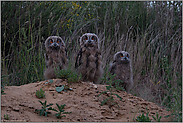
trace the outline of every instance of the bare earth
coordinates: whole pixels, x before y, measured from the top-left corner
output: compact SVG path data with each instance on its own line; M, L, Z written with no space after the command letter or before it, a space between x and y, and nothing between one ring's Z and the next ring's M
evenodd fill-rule
M108 97L109 93L104 94L98 97L97 95L106 90L106 85L95 84L88 82L80 82L71 84L70 86L74 91L68 90L67 92L63 91L59 94L54 87L68 84L66 80L54 79L53 83L45 83L49 80L20 86L9 86L5 87L4 92L7 94L1 95L1 121L5 121L28 122L50 122L54 121L55 122L59 121L70 122L129 122L133 122L136 117L143 112L146 114L147 112L146 108L148 109L149 115L150 120L152 120L152 114L154 117L157 111L160 117L162 115L161 121L170 121L169 117L168 119L163 117L171 113L151 102L146 101L141 98L134 96L123 91L113 91L117 94L122 97L122 101L114 95L115 102L117 102L120 108L116 105L111 105L109 102L101 107L101 102ZM66 104L65 108L64 108L66 112L73 112L70 114L63 114L67 117L63 117L60 119L55 118L55 112L51 110L51 114L48 114L48 117L43 116L39 116L39 114L35 112L35 109L41 109L41 105L38 100L43 102L47 99L47 104L53 103L52 107L57 109L56 102L60 105ZM41 87L45 92L45 98L39 99L35 96L37 90L40 90ZM4 117L7 113L9 117L9 120L5 120Z

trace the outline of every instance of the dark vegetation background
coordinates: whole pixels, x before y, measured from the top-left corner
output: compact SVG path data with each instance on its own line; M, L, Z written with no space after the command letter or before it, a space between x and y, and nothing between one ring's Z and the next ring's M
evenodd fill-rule
M98 35L100 40L100 45L103 58L103 67L106 75L109 63L113 60L113 56L117 51L124 50L131 54L134 78L134 86L131 92L133 95L141 97L146 100L154 102L160 106L170 109L174 118L173 121L182 121L182 1L154 2L127 2L123 1L113 2L86 1L80 2L76 1L72 2L61 1L55 2L48 1L40 2L2 2L1 3L1 87L8 85L21 85L44 80L43 75L45 67L44 55L45 51L44 42L46 38L52 35L57 35L62 37L66 44L71 66L74 64L76 55L79 49L79 37L86 32L92 32Z

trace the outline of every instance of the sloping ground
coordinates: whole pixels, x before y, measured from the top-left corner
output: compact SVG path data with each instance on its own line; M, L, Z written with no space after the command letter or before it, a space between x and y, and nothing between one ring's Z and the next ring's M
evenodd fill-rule
M51 83L45 83L49 81L43 81L20 86L7 86L4 90L6 94L1 96L1 121L7 121L4 119L4 115L8 114L9 118L10 117L8 121L14 121L21 122L21 121L32 122L50 122L54 121L55 122L59 121L70 122L97 122L95 121L104 122L125 122L129 121L133 122L136 117L143 112L147 113L146 107L148 109L149 115L150 120L152 120L152 114L154 117L157 111L160 117L162 115L161 121L170 121L170 119L163 117L171 113L159 107L155 104L151 102L146 101L141 98L132 95L125 92L121 92L115 91L115 93L122 97L122 101L118 98L114 97L115 102L117 102L120 108L116 105L111 106L109 103L101 107L101 101L107 98L108 94L100 95L102 96L97 97L97 95L106 90L105 85L100 85L87 82L80 82L71 84L70 86L73 90L72 91L68 90L67 92L63 91L59 94L55 89L55 87L67 84L66 80L56 79ZM51 110L51 114L48 114L48 117L43 116L39 116L35 111L35 109L41 109L41 104L37 101L39 100L43 102L47 99L47 104L52 103L54 104L50 107L57 109L56 102L60 105L66 104L65 108L64 108L66 112L73 112L70 114L63 114L67 117L62 117L62 119L57 119L55 116L55 112ZM45 99L38 99L35 95L37 90L40 90L41 87L45 92Z

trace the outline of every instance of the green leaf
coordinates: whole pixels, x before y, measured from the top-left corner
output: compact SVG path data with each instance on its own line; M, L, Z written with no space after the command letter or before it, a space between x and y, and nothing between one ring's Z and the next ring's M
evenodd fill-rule
M53 108L51 110L58 112L59 111Z
M57 103L56 104L59 110L60 107Z
M157 119L153 116L152 116L155 121Z
M49 107L48 110L52 110L58 112L57 110L51 107Z
M65 104L64 104L60 106L62 110L65 106Z
M105 89L110 90L111 86L110 85L105 87L107 88Z
M60 113L56 113L55 115L56 117L60 117L61 114Z
M98 97L102 94L106 93L107 92L109 91L104 91L102 92L98 95L96 96Z
M45 107L48 107L54 104L51 104L53 103L49 104Z
M40 116L42 116L44 112L44 109L41 109L40 114Z
M56 91L59 92L63 91L64 89L64 85L60 86L62 87L56 87Z
M160 116L158 120L160 123L160 120L162 116Z
M42 104L46 106L47 101L45 100L46 101Z
M48 112L45 112L45 116L49 115L48 114Z
M44 105L39 99L38 101L43 105Z
M117 96L117 98L119 98L122 102L122 98L117 94L113 94Z
M51 79L48 81L51 83L53 83L53 80Z
M103 106L110 98L109 96L108 98L103 101L102 100L101 106Z

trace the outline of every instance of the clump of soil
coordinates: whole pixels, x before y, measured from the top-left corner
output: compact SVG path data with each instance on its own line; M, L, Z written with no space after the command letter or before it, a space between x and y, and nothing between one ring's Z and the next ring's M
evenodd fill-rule
M152 116L155 116L156 112L161 116L162 116L161 121L170 121L170 119L164 117L171 113L151 102L146 101L141 98L134 96L123 91L113 91L117 94L122 97L122 101L118 98L114 96L114 100L119 106L115 105L111 105L110 103L101 106L101 102L109 96L109 94L104 94L98 97L96 96L106 90L106 85L95 84L88 82L83 82L73 83L69 86L73 90L62 91L58 93L55 88L64 85L68 85L67 80L58 79L54 79L52 84L48 80L35 83L28 84L20 86L5 86L4 92L7 94L1 95L1 121L34 122L50 122L54 121L55 122L59 121L68 122L133 122L135 118L144 112L146 114L148 111L150 120L153 120ZM35 112L35 109L41 109L41 105L38 100L43 102L47 99L47 104L53 103L52 107L57 109L56 103L60 105L66 104L65 109L64 107L65 112L73 112L70 114L63 114L66 116L58 120L55 116L55 112L51 110L51 114L48 114L48 117L43 116L39 116L39 114ZM39 99L36 96L36 91L41 89L42 87L45 92L45 98ZM4 117L7 113L9 117L9 120L5 120Z

